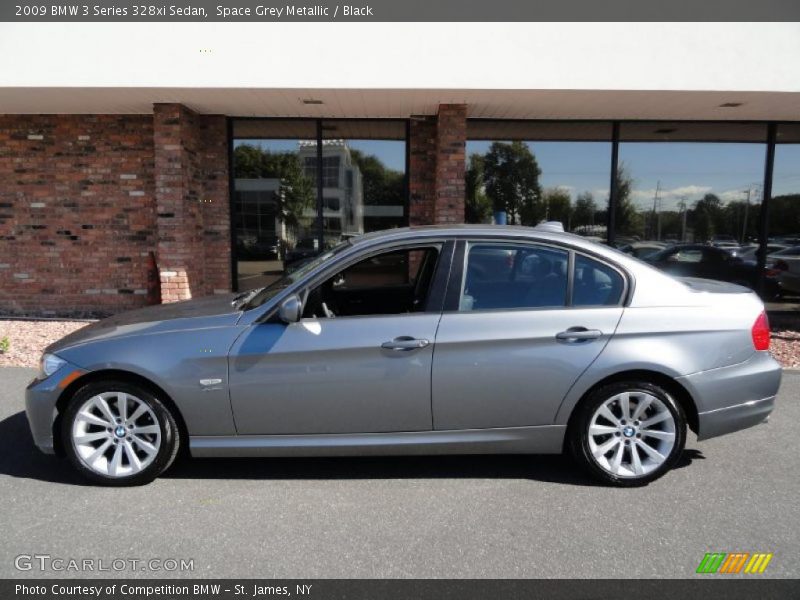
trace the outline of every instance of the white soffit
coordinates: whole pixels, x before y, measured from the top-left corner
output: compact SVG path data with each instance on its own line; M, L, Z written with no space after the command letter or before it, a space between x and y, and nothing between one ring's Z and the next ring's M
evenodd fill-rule
M153 103L180 102L201 113L235 116L357 118L406 118L410 115L434 115L441 103L466 103L470 118L517 119L599 119L800 120L800 93L760 92L721 92L554 90L418 90L396 89L364 90L342 89L261 89L117 88L0 88L0 114L151 114ZM735 107L722 107L728 103L741 104Z

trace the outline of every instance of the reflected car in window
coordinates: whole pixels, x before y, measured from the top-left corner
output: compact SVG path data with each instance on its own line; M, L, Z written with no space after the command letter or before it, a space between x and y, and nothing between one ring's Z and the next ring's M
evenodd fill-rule
M759 424L772 412L782 370L769 354L769 328L761 301L748 289L719 281L674 278L624 253L570 234L525 227L465 226L398 229L348 240L264 288L236 295L215 296L127 312L90 325L47 347L38 376L26 391L26 409L34 441L43 451L62 455L85 477L104 486L147 483L168 469L182 447L193 456L331 456L433 454L570 453L587 472L608 485L641 486L665 474L679 459L690 427L701 441ZM690 263L698 250L681 247L681 257Z
M767 272L771 280L775 280L780 287L780 295L795 295L800 294L800 245L790 247L781 249L768 255L767 264Z
M759 284L759 270L755 261L745 260L724 248L699 244L686 244L670 247L644 258L646 262L661 270L676 276L705 278L732 283L752 289L757 289ZM764 298L772 298L777 295L778 289L774 281L765 278Z

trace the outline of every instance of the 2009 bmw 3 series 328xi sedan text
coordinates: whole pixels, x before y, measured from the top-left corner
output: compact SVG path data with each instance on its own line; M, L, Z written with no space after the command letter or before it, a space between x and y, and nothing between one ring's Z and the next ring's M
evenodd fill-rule
M569 453L596 478L620 486L642 485L663 475L680 458L689 426L701 441L762 423L773 408L782 372L769 353L769 329L762 302L747 288L709 280L673 278L627 255L545 225L534 228L479 226L393 230L346 241L267 287L237 296L217 296L131 311L90 325L49 346L42 358L41 373L27 388L26 409L34 440L44 452L62 454L86 477L103 485L146 484L168 468L182 446L195 456L276 456L518 453Z

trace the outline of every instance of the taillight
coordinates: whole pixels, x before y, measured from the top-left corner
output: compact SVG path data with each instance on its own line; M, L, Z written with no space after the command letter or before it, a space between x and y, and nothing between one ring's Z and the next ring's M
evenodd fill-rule
M766 276L771 277L778 277L784 272L790 270L788 265L785 261L779 260L772 265L766 268Z
M770 345L770 331L768 319L766 312L762 312L758 317L752 327L751 331L752 339L755 350L760 351L768 350Z

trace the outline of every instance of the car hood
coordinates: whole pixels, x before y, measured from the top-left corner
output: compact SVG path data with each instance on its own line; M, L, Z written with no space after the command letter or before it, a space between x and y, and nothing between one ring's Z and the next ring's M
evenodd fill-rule
M228 326L235 325L242 313L232 307L232 301L236 294L224 294L167 304L156 305L119 314L88 325L70 334L47 347L45 352L55 353L66 348L95 341L129 336L150 334L181 330Z

